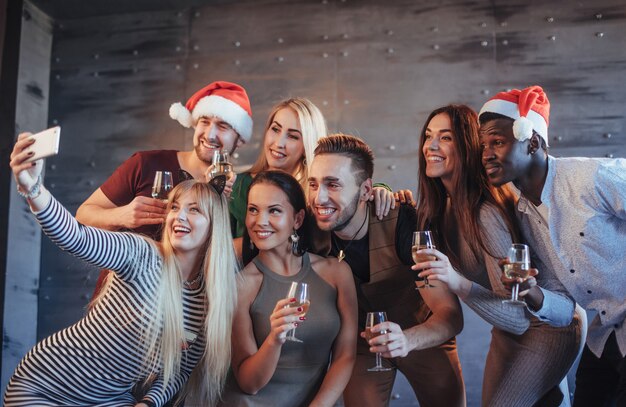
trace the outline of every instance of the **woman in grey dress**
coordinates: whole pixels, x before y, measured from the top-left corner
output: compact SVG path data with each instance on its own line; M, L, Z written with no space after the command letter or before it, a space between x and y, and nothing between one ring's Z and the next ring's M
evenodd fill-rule
M505 193L489 186L482 166L477 115L468 106L452 105L435 110L429 117L420 136L421 153L419 168L418 229L429 229L434 233L437 249L424 250L422 253L436 256L436 260L417 264L413 268L436 283L444 283L482 318L494 326L484 373L482 399L482 406L569 406L569 397L555 389L566 375L578 354L584 340L586 320L557 279L543 265L537 265L542 272L530 281L533 288L523 292L528 303L524 308L501 303L509 295L503 285L498 261L505 256L511 244L519 235L514 216L507 208L506 202L513 202Z
M249 189L246 220L247 231L259 254L244 268L238 288L238 305L233 323L232 374L229 378L223 398L223 406L332 406L339 398L351 375L354 362L357 332L355 287L349 267L333 258L326 259L305 251L308 234L305 225L305 196L299 184L292 176L280 171L268 171L257 174ZM300 308L286 307L294 299L286 298L291 282L306 282L309 286L310 308L304 317ZM294 327L302 343L286 341L286 333Z

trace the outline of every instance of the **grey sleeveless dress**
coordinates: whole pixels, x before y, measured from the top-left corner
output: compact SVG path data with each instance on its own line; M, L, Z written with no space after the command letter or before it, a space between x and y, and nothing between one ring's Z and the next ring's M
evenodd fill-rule
M257 296L251 306L250 311L256 343L260 347L270 331L269 318L278 300L286 297L292 281L309 283L310 308L305 321L296 329L296 337L304 341L303 343L289 342L283 344L281 354L274 375L268 384L255 395L246 394L240 390L233 375L229 375L223 397L222 405L230 407L247 406L307 406L315 396L321 385L329 365L332 346L340 328L340 318L337 308L337 291L326 282L312 269L308 253L302 256L302 268L295 276L287 277L276 274L259 261L258 257L252 261L263 274L263 280Z

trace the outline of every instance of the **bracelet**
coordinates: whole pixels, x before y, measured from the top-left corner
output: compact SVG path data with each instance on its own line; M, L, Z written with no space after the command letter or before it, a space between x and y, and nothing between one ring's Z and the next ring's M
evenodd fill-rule
M26 199L32 199L30 200L37 198L41 193L41 175L39 175L36 181L36 182L29 191L25 193L20 190L20 186L18 184L17 187L17 193L22 197Z

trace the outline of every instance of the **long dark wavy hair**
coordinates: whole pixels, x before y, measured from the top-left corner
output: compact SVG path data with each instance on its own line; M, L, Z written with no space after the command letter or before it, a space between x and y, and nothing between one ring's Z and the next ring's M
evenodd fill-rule
M430 113L420 133L419 146L419 160L417 210L418 230L432 230L438 249L447 255L456 268L460 268L459 254L454 252L444 228L444 216L446 208L447 192L440 178L430 178L425 174L426 162L423 152L426 130L430 122L436 115L447 114L450 119L459 161L452 178L454 194L450 197L452 212L463 236L468 236L466 240L477 260L481 259L483 250L493 257L493 254L485 244L483 236L490 231L481 231L480 220L480 211L483 204L490 203L501 213L514 242L519 241L521 236L514 212L515 208L515 197L508 187L495 188L489 184L482 162L482 151L479 138L479 124L477 114L466 105L448 105L439 108Z

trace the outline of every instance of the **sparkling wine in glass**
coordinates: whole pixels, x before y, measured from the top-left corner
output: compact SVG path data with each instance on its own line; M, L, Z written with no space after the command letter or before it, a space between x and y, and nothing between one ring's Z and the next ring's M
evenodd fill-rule
M152 198L161 200L167 202L169 192L173 189L172 175L170 171L156 171L151 194Z
M413 260L416 264L421 262L434 261L438 259L434 256L426 254L418 254L417 251L425 249L434 249L435 245L433 244L433 240L431 231L417 231L413 233L412 248L412 254ZM424 277L424 285L417 288L422 288L435 287L430 284L427 277Z
M512 244L508 252L508 263L504 265L504 272L506 277L510 279L520 278L526 280L529 276L530 262L529 249L527 245L523 244ZM501 301L503 302L517 306L526 306L525 302L518 299L519 289L519 284L515 283L512 288L511 299Z
M212 163L212 167L209 175L211 179L217 176L221 175L225 175L227 180L231 178L233 174L233 169L232 165L229 160L229 153L224 151L214 151Z
M365 332L366 340L368 341L376 337L387 333L386 329L378 332L374 332L370 329L374 326L380 323L387 321L387 317L385 312L368 312L366 316L366 327ZM376 365L373 367L366 370L373 372L389 371L393 369L382 365L382 358L380 353L376 353Z
M296 316L303 317L307 314L310 304L308 289L308 284L304 283L292 282L287 295L287 298L295 298L296 301L287 305L288 307L295 308L300 307L302 308L302 312ZM296 328L294 328L288 332L286 338L287 341L299 342L303 342L303 341L295 337Z

